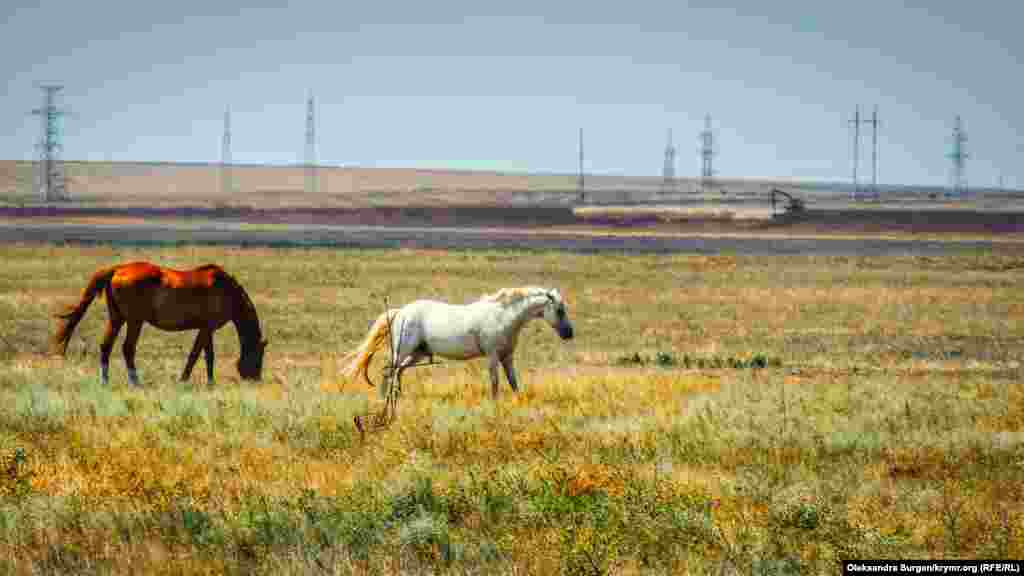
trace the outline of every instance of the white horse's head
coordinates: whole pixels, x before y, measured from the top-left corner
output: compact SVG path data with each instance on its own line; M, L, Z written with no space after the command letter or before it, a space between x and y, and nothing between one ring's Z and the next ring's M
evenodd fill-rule
M569 340L573 338L574 332L572 324L569 319L566 306L558 289L544 290L547 301L542 309L542 316L547 321L563 340Z

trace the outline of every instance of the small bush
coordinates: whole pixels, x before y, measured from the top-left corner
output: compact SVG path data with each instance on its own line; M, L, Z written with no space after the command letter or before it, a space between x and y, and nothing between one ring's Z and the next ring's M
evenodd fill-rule
M720 369L724 368L739 369L761 369L771 367L779 367L783 364L780 359L769 357L761 353L755 354L747 358L728 356L692 357L687 354L677 357L670 353L658 351L653 357L644 356L637 352L627 355L621 356L614 360L613 364L619 366L641 366L652 365L663 368L670 368L678 365L686 369Z

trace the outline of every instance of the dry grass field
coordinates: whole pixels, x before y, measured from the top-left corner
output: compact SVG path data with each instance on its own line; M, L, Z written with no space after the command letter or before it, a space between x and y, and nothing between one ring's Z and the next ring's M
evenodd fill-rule
M1023 262L1019 257L971 252L936 258L912 258L569 255L562 253L288 250L199 247L139 248L2 245L0 296L0 573L463 574L835 574L838 558L1024 558L1024 391L1021 387L1024 350ZM482 362L454 363L408 371L398 422L361 442L351 417L381 403L363 384L339 380L339 358L358 342L388 296L393 305L424 296L464 303L502 287L526 284L558 286L567 299L577 338L565 344L542 322L526 327L516 357L524 390L490 401ZM105 318L104 302L94 302L63 359L45 355L54 310L75 300L97 267L144 258L177 268L219 262L249 290L270 341L262 383L240 382L233 366L239 345L230 325L216 335L217 383L208 388L201 367L186 384L176 382L194 335L143 329L138 358L143 389L130 389L117 345L109 388L98 382L98 343Z

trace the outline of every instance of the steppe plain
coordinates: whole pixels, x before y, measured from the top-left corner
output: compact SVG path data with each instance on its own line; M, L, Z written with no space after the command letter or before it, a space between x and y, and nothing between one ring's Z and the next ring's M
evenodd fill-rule
M363 187L364 199L328 185L316 201L301 193L303 171L292 169L288 187L242 185L230 196L153 187L158 178L139 167L139 179L99 174L111 189L83 187L75 204L43 207L9 187L1 229L53 226L54 235L30 242L11 236L0 250L0 572L22 573L453 574L834 574L843 558L1024 558L1024 394L1022 390L1024 249L1011 198L922 207L913 198L836 214L834 195L809 204L813 217L779 223L737 213L764 211L764 202L701 202L699 217L682 218L668 209L626 206L618 184L609 184L608 203L588 220L572 213L573 182L461 187L406 174L389 197L383 185ZM216 335L217 383L209 387L198 369L190 382L176 382L193 337L145 328L138 349L143 388L129 388L117 347L109 387L98 384L97 348L106 310L94 302L64 359L46 353L57 309L76 300L89 275L99 267L138 258L181 269L215 261L234 274L252 295L270 342L264 378L258 383L240 381L232 366L239 346L230 326ZM566 344L541 322L528 325L516 355L524 390L489 400L481 362L452 363L409 371L397 423L362 440L351 418L381 405L373 390L339 378L340 361L384 306L425 297L465 303L501 287L523 284L555 285L566 295L578 337ZM190 243L189 234L220 228L228 231L383 225L430 230L446 217L454 230L510 230L522 236L705 237L706 253L608 250L361 248ZM185 231L171 242L67 242L59 234L71 227ZM713 239L729 235L759 243L774 237L806 242L800 254L745 253L718 248ZM912 248L874 253L820 251L820 239L911 243ZM479 207L473 223L458 221L471 205ZM249 221L245 213L281 219Z

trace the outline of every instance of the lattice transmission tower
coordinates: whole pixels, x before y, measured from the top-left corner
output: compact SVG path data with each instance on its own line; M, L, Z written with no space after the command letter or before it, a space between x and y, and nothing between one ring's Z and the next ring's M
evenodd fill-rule
M220 171L221 173L221 192L224 194L229 194L233 192L234 188L232 169L231 135L231 122L230 109L228 108L224 113Z
M703 193L708 193L713 185L713 177L715 173L713 166L713 159L716 155L715 135L712 129L711 118L711 114L705 115L705 124L704 129L699 134L699 138L701 142L701 147L699 151L702 159L701 184L701 189Z
M967 196L968 190L965 173L965 161L969 156L966 151L965 144L967 141L967 135L962 125L961 118L958 114L955 119L952 137L952 151L946 156L951 159L953 164L951 176L951 184L946 196L962 199Z
M667 141L664 153L662 192L665 193L675 192L676 188L676 157L677 151L673 144L672 134L672 130L668 128L667 137Z
M319 188L319 183L317 167L316 134L315 107L314 98L311 93L307 101L306 122L305 151L305 189L307 193L316 193Z
M32 110L32 114L41 117L41 135L37 146L39 157L34 184L40 195L41 200L45 202L70 199L67 190L64 167L60 155L63 147L62 142L61 118L68 113L57 106L57 96L64 86L56 85L42 85L43 101L41 108Z

